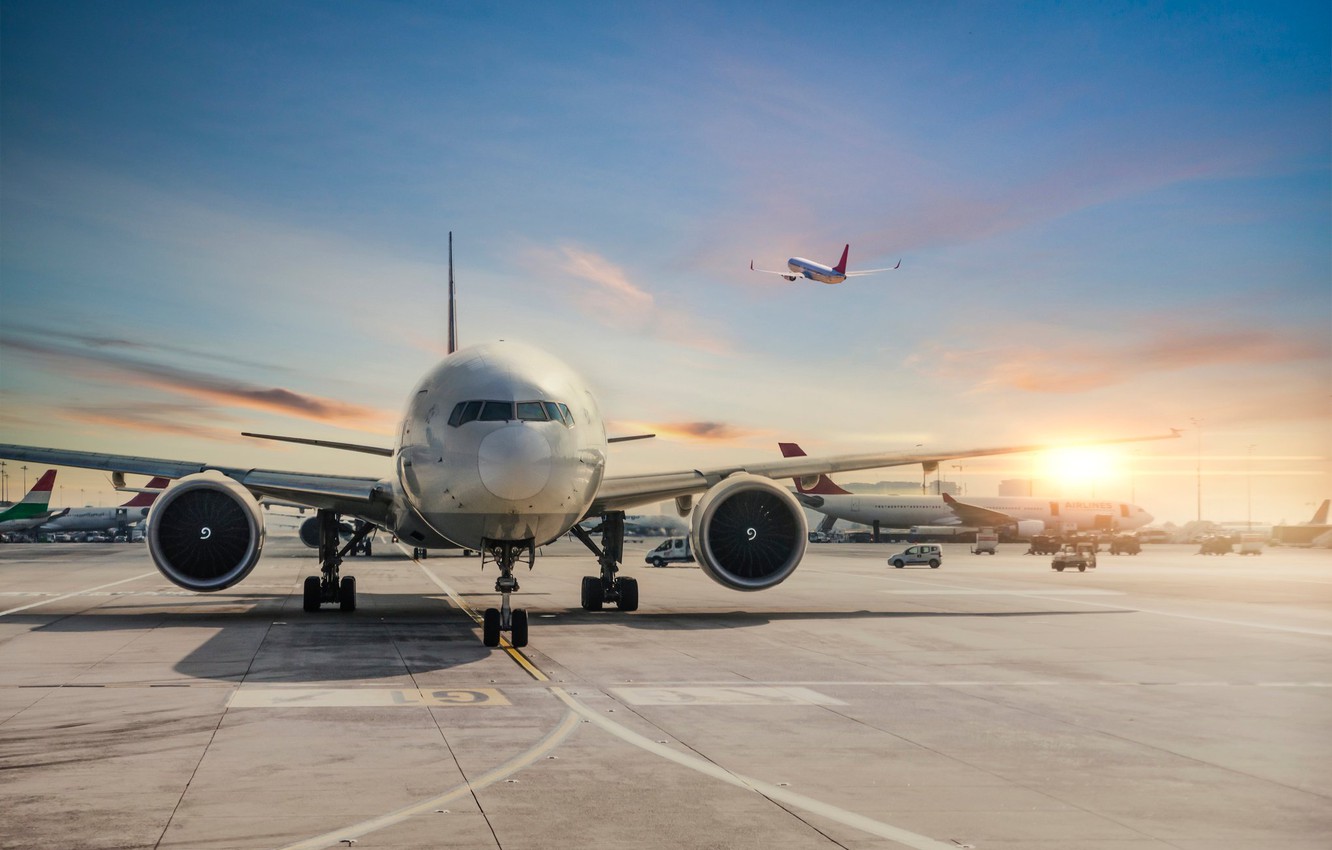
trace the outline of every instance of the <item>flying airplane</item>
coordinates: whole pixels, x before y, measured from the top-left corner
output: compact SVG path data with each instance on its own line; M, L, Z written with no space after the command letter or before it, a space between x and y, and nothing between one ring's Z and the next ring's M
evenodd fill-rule
M852 493L835 484L826 474L810 482L796 479L796 497L803 505L831 517L883 528L903 529L921 526L949 526L971 529L982 527L1009 528L1023 539L1049 530L1060 531L1074 529L1081 531L1129 530L1149 524L1154 518L1140 507L1128 503L1094 499L1048 499L1033 497L972 497L964 502L948 494L940 496L908 496ZM778 443L784 457L804 457L804 451L795 443Z
M263 469L19 445L0 445L0 457L177 479L152 509L147 537L149 552L159 570L176 585L199 592L220 591L244 579L258 563L264 542L263 497L314 507L320 520L319 575L304 580L304 609L316 612L324 603L355 610L356 578L339 574L342 557L378 526L419 550L461 548L482 552L482 565L495 564L501 605L483 613L483 644L497 647L505 631L512 647L527 645L528 612L510 605L520 564L533 568L537 548L571 532L595 555L601 572L582 578L581 603L585 610L599 610L608 602L628 613L640 605L636 579L619 575L627 508L674 499L680 516L690 515L694 548L703 573L726 588L743 591L767 590L788 578L800 563L808 540L804 510L791 492L773 480L843 471L1031 451L1049 446L1024 445L923 452L880 452L819 458L801 457L659 473L607 476L608 443L625 438L608 438L595 397L583 379L553 355L522 343L496 342L459 348L451 331L449 353L412 388L393 448L280 436L282 440L383 456L390 464L382 478ZM341 517L363 520L350 541L338 549ZM600 517L600 545L577 523ZM1120 438L1111 442L1160 439L1155 437Z
M846 268L849 251L849 244L847 244L838 263L831 267L806 259L798 257L790 258L787 263L788 271L757 269L751 259L750 270L778 275L789 281L802 277L827 284L840 284L848 278L868 275L899 269L901 264L900 259L894 267L878 269L862 270L847 272Z
M48 510L49 501L52 494L57 471L49 468L35 483L22 500L0 511L0 533L22 532L32 530L53 517L62 515L69 509Z
M133 498L118 507L76 507L68 509L65 513L42 524L37 530L42 533L116 531L144 520L148 516L151 505L170 483L170 479L163 477L155 477L141 490L137 491Z

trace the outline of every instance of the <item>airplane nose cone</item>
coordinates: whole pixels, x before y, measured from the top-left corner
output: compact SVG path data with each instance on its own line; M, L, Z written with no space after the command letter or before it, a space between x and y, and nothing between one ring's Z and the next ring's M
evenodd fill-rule
M551 448L545 437L531 426L513 425L496 430L485 437L480 444L478 456L479 472L483 485L494 495L505 500L522 500L537 495L548 483L551 473Z

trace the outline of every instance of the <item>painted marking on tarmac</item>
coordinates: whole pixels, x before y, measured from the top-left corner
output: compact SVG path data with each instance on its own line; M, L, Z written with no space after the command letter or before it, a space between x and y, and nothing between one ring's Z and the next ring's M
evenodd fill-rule
M641 706L687 706L832 705L846 705L846 703L804 687L794 686L689 686L685 687L628 687L611 689L611 693L627 704Z
M868 834L884 838L918 850L957 850L956 843L944 842L875 820L746 776L729 771L711 762L648 739L612 721L576 700L558 685L550 691L582 717L616 737L639 748L697 772L761 795L782 805L794 807L859 830Z
M153 576L159 574L155 571L85 589L48 598L22 606L0 611L0 616L12 614L71 598L91 595L96 591Z
M880 590L881 594L919 595L1000 596L1004 595L1021 596L1049 596L1053 597L1074 596L1123 596L1125 592L1102 589L1080 589L1076 588L1024 591L929 587L918 589L900 589Z
M463 600L457 592L420 561L415 561L421 570L439 587L444 591L459 609L478 624L482 624L482 618L467 604ZM532 664L530 660L516 647L512 645L502 634L500 648L504 651L530 675L538 681L549 681L548 677ZM406 549L399 544L399 548Z
M322 688L243 685L234 692L229 701L228 708L347 708L422 707L434 708L453 707L486 707L507 706L512 703L498 690L493 688L455 688L434 690L417 688Z
M540 758L556 748L580 725L580 717L570 710L559 725L529 749L471 782L465 782L439 795L407 806L381 816L354 824L284 847L280 850L313 850L356 842L364 836L422 814L433 812L442 805L490 786L533 764Z

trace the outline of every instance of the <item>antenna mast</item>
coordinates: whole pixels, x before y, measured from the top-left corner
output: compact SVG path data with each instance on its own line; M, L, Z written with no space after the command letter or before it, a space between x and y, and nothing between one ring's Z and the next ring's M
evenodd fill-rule
M455 290L453 267L452 233L450 230L448 237L449 276L448 283L449 289L448 294L449 298L448 309L448 353L452 355L457 349L457 336Z

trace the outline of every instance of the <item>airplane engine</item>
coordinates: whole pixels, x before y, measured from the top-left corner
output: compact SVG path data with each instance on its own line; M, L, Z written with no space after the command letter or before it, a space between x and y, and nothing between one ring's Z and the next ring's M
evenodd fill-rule
M1045 529L1045 523L1039 520L1022 520L1017 523L1017 536L1021 539L1028 539L1032 536L1044 533Z
M265 529L260 507L252 495L239 484L216 473L200 473L183 478L159 497L151 511L148 536L148 548L159 571L178 586L197 592L212 592L232 586L246 577L258 561L264 541Z
M770 479L746 473L729 476L705 494L693 512L692 542L695 555L705 573L716 582L735 590L752 591L770 588L785 580L796 568L804 554L809 537L804 511L790 492Z
M310 548L318 549L320 545L320 519L316 515L302 522L299 528L299 537L303 544ZM348 539L354 534L355 530L351 523L345 522L339 522L339 534L341 538Z

